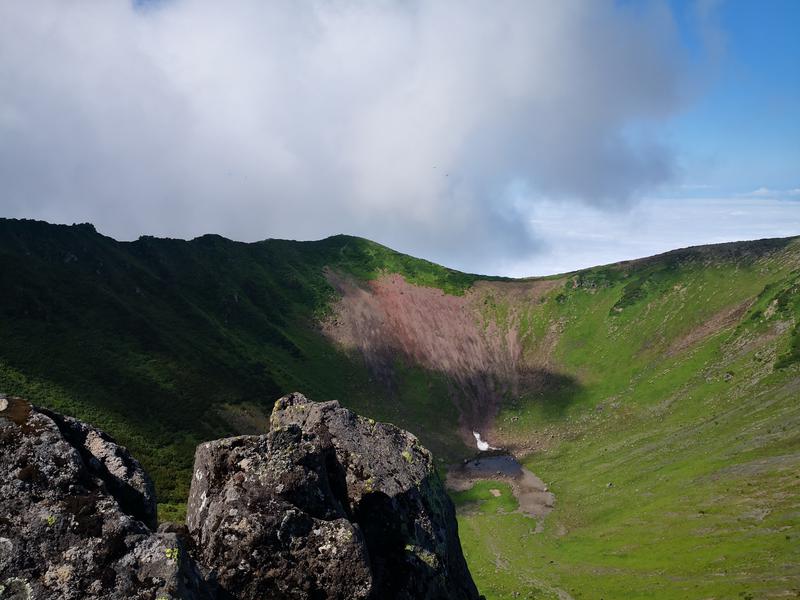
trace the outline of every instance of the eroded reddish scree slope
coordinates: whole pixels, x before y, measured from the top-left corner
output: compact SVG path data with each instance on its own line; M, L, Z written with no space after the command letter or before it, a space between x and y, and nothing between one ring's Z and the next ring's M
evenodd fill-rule
M516 297L521 304L537 302L547 291L564 282L558 280L522 282L479 282L463 296L447 295L442 290L409 284L401 275L387 274L362 285L347 276L328 270L325 275L341 297L334 307L333 316L322 325L325 334L346 349L360 351L372 373L391 387L393 383L395 361L399 355L413 364L446 375L451 383L451 394L461 414L461 424L466 439L471 440L470 429L484 430L489 424L505 394L514 394L546 366L538 357L524 355L514 313L502 328L482 314L480 309L487 297L493 294Z

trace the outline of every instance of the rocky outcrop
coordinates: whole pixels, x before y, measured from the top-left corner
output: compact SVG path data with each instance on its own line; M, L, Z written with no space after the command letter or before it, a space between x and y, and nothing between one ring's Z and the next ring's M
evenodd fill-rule
M151 529L155 529L157 525L157 511L154 484L139 463L124 447L120 446L104 432L76 419L47 410L39 408L38 411L52 419L56 424L65 440L77 449L90 473L104 482L109 492L119 503L123 511L141 521Z
M297 393L276 401L269 434L229 438L201 444L197 450L186 526L169 524L156 528L156 505L152 481L128 451L103 432L77 420L31 406L25 399L0 396L0 595L1 599L178 600L334 599L347 600L478 600L478 595L461 552L454 509L433 466L432 457L408 431L362 418L334 402L314 403Z
M277 400L271 419L271 431L266 435L237 437L204 444L198 448L188 508L188 526L198 548L198 560L212 567L221 589L235 599L248 600L259 598L345 599L372 598L473 600L479 597L461 552L454 509L433 466L432 457L411 434L393 426L363 419L335 402L313 403L297 393Z
M184 545L175 533L155 532L147 525L155 526L155 502L152 483L135 459L105 434L80 422L35 408L22 399L0 396L0 591L0 599L57 599L152 600L158 598L206 599L212 597Z

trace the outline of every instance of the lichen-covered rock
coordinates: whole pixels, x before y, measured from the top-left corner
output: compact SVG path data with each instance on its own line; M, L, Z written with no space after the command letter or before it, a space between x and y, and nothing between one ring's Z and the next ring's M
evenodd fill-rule
M333 458L313 435L305 435L297 426L260 436L242 436L202 444L196 452L195 473L189 499L187 522L197 548L199 560L213 570L221 588L235 598L242 600L269 598L334 598L344 600L370 598L372 579L362 531L348 520L343 505L335 493L328 468Z
M432 458L413 435L398 428L359 417L336 402L314 403L299 394L292 394L277 401L271 419L271 430L267 435L238 437L203 444L198 448L188 508L188 526L198 549L198 559L213 571L223 592L241 600L268 598L473 600L479 598L461 551L453 507L434 468Z
M108 436L80 422L35 408L22 399L0 396L0 596L4 599L54 599L153 600L157 598L189 600L211 598L197 568L176 534L153 532L141 519L155 525L155 508L152 484L137 462Z

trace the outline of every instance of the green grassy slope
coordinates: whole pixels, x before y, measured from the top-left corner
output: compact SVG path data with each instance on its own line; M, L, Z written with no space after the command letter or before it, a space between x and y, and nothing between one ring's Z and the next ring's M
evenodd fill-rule
M366 240L343 235L308 243L273 240L243 245L211 234L191 241L148 238L125 244L99 234L90 225L60 226L39 222L2 219L0 225L0 389L76 416L106 429L133 450L156 480L159 497L165 503L182 503L187 495L194 449L200 441L234 433L238 422L257 428L274 400L287 391L300 390L317 400L337 398L359 411L416 430L427 421L441 423L422 432L425 443L446 456L458 442L452 432L458 417L448 402L442 378L407 365L402 388L391 398L372 382L362 363L350 359L328 343L318 331L317 320L328 308L333 292L322 274L326 265L368 280L388 268L416 283L437 286L450 293L461 294L476 278L404 255Z
M542 340L549 325L557 322L560 332L554 358L561 372L574 375L581 383L571 398L533 394L508 405L497 423L498 434L513 442L540 441L524 464L548 482L558 501L542 532L534 535L532 522L519 514L480 515L461 513L461 538L477 583L488 598L516 598L515 592L531 590L532 597L555 597L558 590L575 598L763 598L800 596L800 363L796 349L800 317L800 244L796 240L744 244L671 253L656 259L580 272L541 306L511 307L523 312L531 333L527 339L532 350Z

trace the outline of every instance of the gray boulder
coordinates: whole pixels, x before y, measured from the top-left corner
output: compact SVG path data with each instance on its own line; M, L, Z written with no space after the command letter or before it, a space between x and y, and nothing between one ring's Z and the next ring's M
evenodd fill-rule
M369 599L475 600L479 597L461 552L454 509L436 472L430 453L407 431L360 417L335 402L313 403L298 393L277 400L271 418L271 430L267 435L235 437L198 446L186 520L201 562L212 570L224 596L241 600L274 599Z
M78 421L36 408L20 398L0 396L0 533L0 597L18 599L82 599L126 600L183 599L190 600L211 598L206 585L180 538L174 533L153 531L150 526L155 525L155 502L152 483L136 461L107 435Z
M125 447L118 445L112 438L102 431L76 419L38 407L39 412L51 418L57 425L62 435L72 446L78 450L86 466L94 477L101 479L120 504L122 510L141 521L151 529L155 529L157 525L157 508L154 484L136 459L132 457Z

